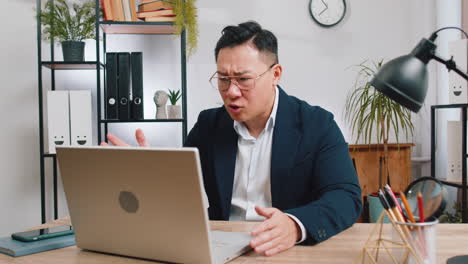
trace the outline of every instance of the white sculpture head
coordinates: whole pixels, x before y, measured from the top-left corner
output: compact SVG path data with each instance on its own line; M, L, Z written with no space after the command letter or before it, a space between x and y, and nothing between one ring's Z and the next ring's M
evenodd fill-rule
M162 90L159 90L155 92L153 99L157 107L158 106L162 106L166 105L168 98L168 93Z

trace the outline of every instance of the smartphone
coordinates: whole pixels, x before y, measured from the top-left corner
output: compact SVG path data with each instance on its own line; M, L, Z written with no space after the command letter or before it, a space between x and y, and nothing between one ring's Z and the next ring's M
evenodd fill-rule
M59 226L41 229L22 232L14 233L11 236L13 239L25 242L29 242L34 241L61 236L73 234L74 232L71 226L69 225L61 225L63 226Z

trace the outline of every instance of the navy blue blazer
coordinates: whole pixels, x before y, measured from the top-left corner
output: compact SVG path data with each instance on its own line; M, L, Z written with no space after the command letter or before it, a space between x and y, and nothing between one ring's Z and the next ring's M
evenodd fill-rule
M297 217L306 228L307 238L304 244L313 244L323 241L349 227L357 220L361 211L361 192L356 173L349 155L348 146L333 118L332 114L317 106L311 106L307 103L287 94L279 87L279 99L273 135L271 163L271 186L272 206ZM223 106L219 108L205 110L200 113L197 121L186 139L185 146L198 148L200 156L205 188L209 201L209 216L211 220L229 220L237 149L238 136L233 127L233 121Z

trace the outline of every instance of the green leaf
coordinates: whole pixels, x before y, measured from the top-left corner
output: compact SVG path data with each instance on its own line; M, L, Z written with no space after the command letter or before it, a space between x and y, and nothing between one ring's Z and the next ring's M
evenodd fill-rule
M174 0L170 1L166 0L162 0L172 4L174 12L176 15L175 25L176 27L176 34L181 34L185 30L187 34L187 39L186 37L187 45L187 52L189 57L196 51L198 44L198 36L199 34L197 18L197 10L195 6L197 0Z
M176 105L177 101L181 98L182 94L181 94L180 90L175 91L170 89L168 90L169 92L169 99L171 103L171 105Z

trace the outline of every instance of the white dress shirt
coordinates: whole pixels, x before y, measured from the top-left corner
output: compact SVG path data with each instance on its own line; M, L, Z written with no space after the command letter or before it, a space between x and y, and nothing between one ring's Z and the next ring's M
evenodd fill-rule
M259 216L255 210L255 206L268 207L272 207L270 174L271 176L271 164L272 142L275 120L278 106L279 96L278 88L276 88L274 105L272 111L264 129L257 138L252 137L243 123L234 120L234 128L238 135L238 149L236 157L234 180L229 221L262 221L266 219L262 216ZM294 215L286 214L290 217L299 225L302 234L299 243L306 239L306 234L305 227Z

